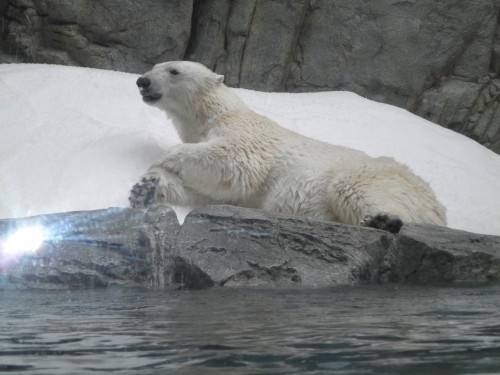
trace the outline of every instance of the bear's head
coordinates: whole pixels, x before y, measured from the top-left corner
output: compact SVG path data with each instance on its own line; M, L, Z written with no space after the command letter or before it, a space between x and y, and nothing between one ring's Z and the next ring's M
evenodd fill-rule
M224 77L213 72L201 64L187 61L172 61L155 65L152 70L139 77L136 82L142 96L144 102L168 110L174 110L180 106L185 107L204 93L212 91L222 84Z
M165 111L172 120L183 142L198 142L213 124L215 119L226 112L239 109L246 109L245 105L235 93L223 84L223 76L215 73L199 63L184 61L172 61L156 65L153 69L137 79L137 83L144 102Z

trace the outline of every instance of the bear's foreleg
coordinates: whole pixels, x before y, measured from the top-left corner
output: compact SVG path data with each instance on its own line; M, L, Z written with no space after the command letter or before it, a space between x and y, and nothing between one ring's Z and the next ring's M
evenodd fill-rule
M188 189L212 200L212 204L220 203L233 204L240 204L253 194L261 181L257 178L250 178L251 174L262 167L262 163L254 167L247 161L247 157L236 149L230 146L223 140L218 139L213 141L178 145L169 150L164 160L154 166L175 175L186 189Z
M143 207L148 206L155 202L162 202L177 205L199 205L229 203L234 204L241 202L254 186L245 186L240 177L244 175L245 163L234 163L235 158L241 160L240 155L228 155L228 147L222 142L202 142L191 144L180 144L169 149L164 159L152 166L149 170L133 188L129 199L133 207Z

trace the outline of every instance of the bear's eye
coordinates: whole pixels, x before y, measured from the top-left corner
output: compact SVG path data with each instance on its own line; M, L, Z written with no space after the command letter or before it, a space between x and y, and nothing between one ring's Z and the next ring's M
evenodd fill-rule
M178 75L179 73L180 72L176 69L171 69L169 70L170 74L174 75Z

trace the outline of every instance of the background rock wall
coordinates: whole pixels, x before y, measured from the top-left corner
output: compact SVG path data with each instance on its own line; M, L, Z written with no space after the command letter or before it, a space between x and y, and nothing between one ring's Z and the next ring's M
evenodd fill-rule
M403 107L423 117L464 134L500 154L500 0L455 1L451 0L152 0L145 1L120 0L0 0L1 33L0 40L0 62L41 62L84 66L140 73L159 62L174 59L186 59L198 61L225 75L227 85L269 91L296 91L350 90L369 98Z

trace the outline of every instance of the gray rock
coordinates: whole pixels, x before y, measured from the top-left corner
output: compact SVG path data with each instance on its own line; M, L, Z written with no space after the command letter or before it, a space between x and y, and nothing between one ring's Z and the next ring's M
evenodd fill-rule
M7 57L3 60L26 62L40 62L83 66L132 72L146 71L159 61L182 59L188 44L190 31L192 0L151 0L144 3L130 0L76 0L72 1L56 0L31 1L27 0L12 0L4 9L2 21L2 49Z
M297 44L301 33L309 2L304 0L292 0L288 1L270 1L258 2L254 10L251 27L252 31L248 36L243 53L240 71L240 85L254 89L269 91L283 91L288 84L290 68L295 57Z
M217 64L225 59L225 46L226 40L225 31L227 27L228 17L230 6L230 0L206 0L195 2L193 10L193 19L201 22L194 22L190 38L190 42L185 58L189 60L209 62L213 70L225 72L224 67L220 68ZM244 4L245 2L237 2Z
M158 275L159 259L163 250L158 243L169 243L163 239L165 232L174 233L180 227L175 214L169 207L159 207L145 214L138 210L112 208L104 210L62 213L12 220L0 220L0 289L23 289L27 288L56 289L95 287L118 285L122 286L161 285L162 275ZM5 240L18 229L34 226L35 224L46 229L47 238L36 253L24 255L17 259L8 258L2 253Z
M483 281L500 280L500 237L475 234L441 227L414 225L405 225L400 233L394 253L392 274L398 281L423 282L476 281Z
M22 219L0 220L0 244L18 228L38 223L48 229L50 235L37 252L8 261L0 246L0 289L52 288L57 289L116 286L171 287L190 289L201 289L217 286L327 286L365 282L421 282L488 281L500 280L500 237L479 235L438 227L406 225L398 235L372 229L274 214L232 206L212 206L199 209L189 214L180 227L173 211L165 206L156 206L146 212L130 209L115 209L47 215Z
M423 96L422 104L416 113L421 116L467 136L481 143L496 153L500 153L500 79L494 78L488 78L478 83L455 80L449 80L434 88L427 90Z
M186 218L178 234L171 254L167 260L167 270L172 283L189 280L189 274L177 275L176 263L188 264L204 273L214 285L231 286L284 285L328 285L347 284L359 281L374 281L378 279L380 265L392 242L392 236L385 232L359 227L342 225L330 222L312 221L306 218L266 213L260 211L230 206L210 206L193 211Z

